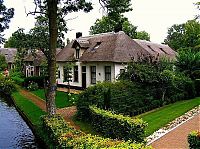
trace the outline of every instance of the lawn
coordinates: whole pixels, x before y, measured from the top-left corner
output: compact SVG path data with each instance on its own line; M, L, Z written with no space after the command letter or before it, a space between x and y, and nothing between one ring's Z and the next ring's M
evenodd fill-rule
M13 97L16 104L19 108L26 116L31 122L35 128L35 132L37 135L37 137L42 138L43 141L47 144L49 148L53 148L54 146L52 140L50 140L48 135L44 129L43 128L42 123L41 116L46 114L47 113L43 111L37 106L29 100L23 96L18 92L16 92L12 94L12 98ZM43 143L42 145L44 145Z
M29 100L27 99L18 92L13 93L12 95L14 98L15 102L17 105L21 110L22 111L23 111L28 118L29 118L33 125L39 125L41 124L41 120L40 118L41 116L46 114L47 113L43 111L37 106Z
M150 112L145 113L138 116L148 123L148 127L146 129L146 136L148 136L150 135L157 130L161 128L176 118L182 115L188 111L199 105L200 105L200 97L197 98L189 100L180 101L163 107L152 111Z
M62 108L72 106L76 103L78 96L79 95L73 94L71 92L71 96L68 95L68 93L57 91L56 94L56 98L55 103L56 101L56 107L58 108ZM34 94L44 100L45 100L45 96L44 91L43 89L38 89L40 90L32 91L33 95Z

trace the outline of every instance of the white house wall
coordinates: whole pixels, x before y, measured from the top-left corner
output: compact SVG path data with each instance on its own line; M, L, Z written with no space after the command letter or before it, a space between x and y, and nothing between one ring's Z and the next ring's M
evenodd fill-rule
M96 66L96 83L105 81L105 66L111 66L111 80L112 82L116 80L116 79L120 73L120 69L124 69L125 66L121 64L117 64L112 62L90 62L86 63L76 62L74 65L78 66L78 82L74 82L74 78L73 74L74 70L72 68L72 82L70 82L70 85L73 86L82 87L82 66L86 66L86 87L88 87L92 85L91 82L91 66ZM58 64L58 68L60 71L60 78L56 80L58 84L67 85L67 82L63 82L64 75L63 70L63 66L66 64L64 63L56 63Z

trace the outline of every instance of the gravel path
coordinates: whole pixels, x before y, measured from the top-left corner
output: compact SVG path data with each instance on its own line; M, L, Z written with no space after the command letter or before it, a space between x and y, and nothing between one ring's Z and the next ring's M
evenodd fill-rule
M72 119L72 117L76 114L77 108L76 110L76 106L71 106L73 107L70 107L59 109L56 110L56 113L61 114L67 123L68 123L76 129L78 130L81 128L75 124ZM20 94L22 95L33 102L36 105L44 111L46 111L46 102L39 97L26 90L22 89L20 89Z
M191 131L196 130L200 131L200 113L197 114L197 115L192 118L176 128L165 135L151 144L155 149L188 149L189 144L188 146L187 137L188 135Z

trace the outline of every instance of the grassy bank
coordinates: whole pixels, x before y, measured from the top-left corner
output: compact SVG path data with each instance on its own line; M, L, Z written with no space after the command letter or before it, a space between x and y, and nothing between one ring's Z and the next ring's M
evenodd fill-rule
M57 91L56 94L56 98L55 100L57 109L58 108L62 108L66 107L73 106L77 100L77 96L79 95L73 94L71 93L69 97L68 93L63 92L59 91ZM44 91L43 89L38 89L40 90L32 91L33 95L34 94L44 100L45 100L45 96Z
M48 137L47 133L43 130L41 117L42 115L46 115L46 112L43 111L33 103L29 100L23 96L18 92L16 92L12 94L12 96L16 105L21 112L27 117L30 123L31 123L35 133L37 137L41 137L39 138L44 141L49 147L52 147L53 145L51 141L51 140L48 139Z
M149 112L139 115L140 119L141 118L148 123L148 127L146 129L146 136L148 136L150 135L157 130L161 128L176 118L182 115L188 111L199 105L200 105L200 98L194 98L194 99L182 101L177 102L163 107L158 109L152 110L154 111Z

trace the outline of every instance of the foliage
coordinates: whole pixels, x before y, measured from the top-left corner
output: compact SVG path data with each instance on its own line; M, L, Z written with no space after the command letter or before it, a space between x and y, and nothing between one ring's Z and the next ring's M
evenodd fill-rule
M104 10L106 10L107 15L102 17L101 19L97 19L94 25L90 27L90 34L96 34L110 32L114 31L116 32L120 31L124 31L127 35L134 39L134 38L141 39L150 40L150 38L149 34L144 31L140 32L138 32L136 31L137 27L131 24L129 20L125 16L124 18L123 13L127 12L132 11L131 4L131 0L100 0L100 4L101 4Z
M110 32L115 31L115 26L116 26L118 22L113 21L109 16L104 16L100 19L97 19L94 25L90 27L90 34L96 34ZM150 40L150 37L148 33L144 31L138 32L137 31L137 27L133 25L129 22L127 18L123 17L122 20L124 20L122 24L122 31L124 31L127 35L133 39L137 39Z
M95 106L91 106L89 107L90 111L91 121L94 129L98 132L102 133L105 137L107 137L115 139L122 139L127 141L128 140L138 142L144 142L144 130L146 125L147 127L147 124L140 119L132 119L131 117L125 116L118 114L114 114L113 112L100 109Z
M194 80L195 79L199 79L200 77L200 71L199 73L200 67L200 52L195 52L191 50L193 49L189 49L185 50L180 50L177 56L177 60L175 64L177 68L180 72L182 72L187 75Z
M7 69L8 64L7 64L5 56L0 54L0 72L4 70L6 67Z
M0 74L0 91L1 91L7 94L11 94L12 92L16 90L16 88L14 83L10 78L6 77L4 77L4 76Z
M9 75L12 80L17 84L21 86L24 84L24 75L21 71L17 71L17 69L15 68L13 69L11 69Z
M0 24L0 43L2 43L6 40L2 37L4 36L2 33L3 31L9 28L9 25L8 25L10 22L11 18L13 18L14 14L14 9L12 8L7 9L9 8L5 8L7 7L3 4L4 2L4 0L0 0L0 17L1 15Z
M143 149L151 149L151 147L145 147L144 144L138 144L132 143L129 141L125 142L125 141L114 140L106 138L105 139L97 136L93 136L89 134L85 134L71 127L67 124L66 124L64 120L61 116L57 115L55 115L50 117L48 116L43 117L43 124L45 131L46 129L48 133L50 137L50 138L54 140L55 148L67 148L82 149L93 148L91 149L108 148L124 148Z
M194 108L199 106L200 104L200 98L193 98L195 99L179 101L172 104L167 105L160 108L155 109L151 111L144 113L140 115L138 115L138 117L144 119L142 120L148 123L148 125L145 130L146 132L146 136L148 136L155 132L157 130L163 127L169 123L170 122L179 117L190 110Z
M64 75L64 82L68 82L68 85L70 81L71 83L72 79L72 71L73 63L66 63L63 68L64 73L63 71Z
M126 80L128 80L134 83L137 83L141 85L143 89L148 90L149 94L153 97L154 100L158 100L160 106L164 105L165 104L172 103L178 100L185 99L194 98L195 94L194 84L191 79L186 76L182 73L174 71L173 68L173 63L170 62L165 60L150 62L143 60L142 61L130 63L127 67L126 71L120 75L119 79Z
M33 76L35 77L26 77L24 80L24 87L26 87L26 89L31 82L37 83L39 88L43 88L44 86L44 77L42 76L38 76L40 77Z
M38 89L38 84L34 82L30 82L28 85L27 89L30 91L34 91Z
M200 35L199 37L200 31L200 23L196 20L190 20L183 24L176 24L169 28L168 30L168 34L164 42L167 44L172 48L176 50L180 49L181 48L191 48L195 50L200 44Z
M77 102L78 116L80 119L84 120L88 120L89 110L89 105L97 105L97 107L103 109L107 109L115 111L117 113L122 113L126 115L130 115L130 116L139 114L149 110L156 107L150 102L152 102L152 98L149 94L147 90L142 89L142 87L138 84L134 84L130 82L124 81L117 81L119 82L111 83L110 82L98 83L97 85L89 87L86 90L79 94L79 97ZM110 95L109 105L107 104L107 100L103 98L105 98L105 90L108 90L106 89L110 89Z
M200 132L194 131L192 132L188 135L189 148L192 149L199 149L200 147Z

